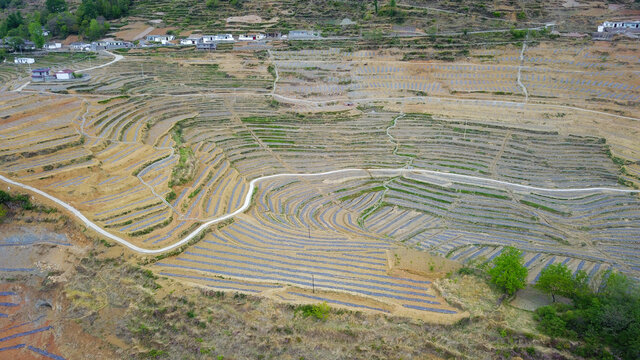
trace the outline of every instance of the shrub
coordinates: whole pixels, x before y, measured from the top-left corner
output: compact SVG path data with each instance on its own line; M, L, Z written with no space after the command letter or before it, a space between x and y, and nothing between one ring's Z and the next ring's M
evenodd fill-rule
M153 349L146 353L146 357L155 359L156 358L160 357L166 354L166 352L162 350Z
M538 321L540 330L546 334L555 337L561 337L566 335L566 325L565 321L560 318L557 314L556 310L554 306L549 305L537 309L535 313L535 317Z
M523 39L525 38L527 34L527 30L518 30L514 28L516 27L512 27L510 30L510 32L513 38L516 39Z
M301 312L304 317L315 317L316 319L325 320L330 310L329 305L325 302L320 303L312 305L303 305L299 306L296 312Z
M276 74L274 65L270 64L269 66L268 64L267 70L272 76L275 80L276 77Z
M4 191L0 190L0 204L5 204L9 202L12 198L10 194Z

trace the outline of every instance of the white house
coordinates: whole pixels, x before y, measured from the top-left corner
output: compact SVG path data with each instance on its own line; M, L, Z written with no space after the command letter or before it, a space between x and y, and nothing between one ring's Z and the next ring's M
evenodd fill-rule
M196 36L191 36L185 39L181 39L180 42L181 45L195 45L199 42L201 41L202 37L200 36L194 37Z
M218 34L217 37L218 37L218 41L227 42L234 42L235 40L233 36L234 35L228 34Z
M55 76L57 80L69 80L73 78L73 71L68 69L63 69L65 70L60 70L55 72Z
M218 34L214 35L203 35L202 40L203 43L222 42L234 42L235 40L231 34Z
M202 41L202 43L211 43L215 41L216 35L203 35L201 39Z
M70 44L70 49L74 51L90 51L91 49L91 44L86 43L82 42L74 42Z
M61 43L47 43L42 47L45 49L52 50L59 49L63 46L62 45Z
M32 58L14 58L14 63L17 64L31 64L35 63L35 60Z
M628 31L635 32L640 32L640 21L605 21L602 25L598 26L598 32L624 32Z
M99 50L102 48L111 49L116 48L120 48L133 47L133 43L119 40L116 40L112 38L106 38L108 39L103 39L96 42L93 42L91 48L93 50Z
M260 33L256 34L240 34L238 40L241 41L255 41L264 39L267 37L263 34Z
M164 44L166 44L171 41L175 39L175 35L147 35L145 40L152 42L158 42Z

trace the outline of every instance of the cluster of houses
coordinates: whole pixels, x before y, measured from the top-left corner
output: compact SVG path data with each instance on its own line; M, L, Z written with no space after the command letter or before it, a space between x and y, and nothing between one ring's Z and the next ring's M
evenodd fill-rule
M124 48L133 48L134 44L126 41L118 40L111 38L107 38L89 43L83 42L74 42L69 45L69 49L72 51L93 51L106 50Z
M74 78L74 74L72 70L66 69L55 71L51 71L51 69L47 67L48 68L43 68L33 69L31 77L32 77L32 81L39 82L49 81L54 80L70 80Z
M248 33L235 36L231 34L199 35L193 35L179 40L173 35L166 34L160 35L148 35L137 44L137 46L144 47L162 45L195 45L197 49L208 50L216 49L217 43L232 43L237 41L244 42L278 40L299 40L320 39L321 35L318 31L308 30L292 30L287 34L283 34L278 32L270 33ZM90 42L74 42L69 45L69 51L92 51L107 50L123 48L131 48L136 47L133 42L124 41L111 38L107 38L98 41ZM48 42L43 47L44 50L59 50L63 49L62 43L58 42ZM21 50L37 50L34 43L27 40L20 47Z
M613 39L615 35L620 34L627 36L627 37L636 38L640 37L640 21L606 21L597 27L597 32L591 34L594 40L606 40L608 41Z
M296 39L306 39L321 38L319 31L299 30L292 30L288 35L277 32L264 34L262 33L253 33L241 34L237 36L230 34L200 35L192 35L186 38L178 40L180 45L204 45L202 44L229 43L239 41L260 41L273 40ZM175 36L171 35L146 35L146 41L166 45L175 43Z

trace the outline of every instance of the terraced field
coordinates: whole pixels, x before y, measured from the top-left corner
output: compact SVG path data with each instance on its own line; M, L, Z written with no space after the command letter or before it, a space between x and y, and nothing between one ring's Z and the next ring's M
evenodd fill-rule
M133 53L108 66L91 70L84 81L61 85L30 84L21 92L3 92L0 101L0 175L43 192L78 216L93 229L140 252L160 253L192 241L181 254L159 260L152 267L157 273L214 289L256 293L286 301L311 302L323 300L339 306L425 318L455 319L464 315L447 304L430 285L430 275L397 266L402 262L395 251L401 248L413 249L423 264L441 256L463 262L488 262L508 245L522 248L532 284L542 268L558 261L588 272L595 287L612 268L637 278L640 273L640 198L627 184L638 180L632 144L624 160L613 155L627 146L584 131L571 131L550 120L561 102L571 118L587 112L569 108L596 99L612 107L637 107L638 86L613 64L602 71L602 59L592 54L562 51L550 60L534 54L522 60L508 50L482 53L489 61L470 64L450 64L401 61L401 54L389 52L326 50L274 50L267 54L251 52L200 54L184 49L160 58L154 51ZM547 107L538 91L553 92ZM572 71L549 70L548 62ZM602 115L591 109L587 123ZM519 77L529 91L522 94ZM589 69L591 76L574 69Z
M460 64L407 61L402 61L402 54L394 51L364 51L348 52L338 49L298 51L272 51L281 76L277 92L284 95L317 100L324 100L340 97L348 100L376 97L395 97L425 95L439 96L448 95L465 96L471 94L476 98L489 98L497 95L505 99L522 101L525 96L524 89L517 83L519 75L528 97L534 100L543 99L548 102L558 99L564 102L601 101L620 102L637 109L640 101L640 84L631 74L640 62L640 58L632 51L616 53L611 49L595 46L587 49L582 48L552 49L542 46L530 49L520 58L521 49L509 48L488 51L476 50L470 55L480 61L476 63L464 63Z

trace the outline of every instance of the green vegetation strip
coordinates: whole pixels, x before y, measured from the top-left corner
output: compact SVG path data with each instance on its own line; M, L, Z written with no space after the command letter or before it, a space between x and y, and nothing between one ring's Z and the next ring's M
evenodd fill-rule
M571 214L569 213L563 212L546 206L529 201L525 200L520 200L519 202L526 205L542 210L556 214L565 216L569 216Z

